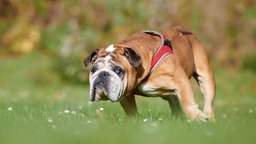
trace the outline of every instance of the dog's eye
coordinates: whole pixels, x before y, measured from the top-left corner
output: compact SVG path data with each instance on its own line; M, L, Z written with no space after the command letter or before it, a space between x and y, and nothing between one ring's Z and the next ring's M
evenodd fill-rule
M122 76L124 70L120 67L119 66L115 66L114 68L114 72L119 76Z
M96 66L93 66L91 70L92 73L95 73L97 70Z

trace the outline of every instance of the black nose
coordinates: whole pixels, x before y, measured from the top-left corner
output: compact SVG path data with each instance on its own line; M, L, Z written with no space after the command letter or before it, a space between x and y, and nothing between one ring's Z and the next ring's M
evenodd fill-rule
M99 76L101 78L103 78L109 76L109 73L105 71L104 71L100 73Z

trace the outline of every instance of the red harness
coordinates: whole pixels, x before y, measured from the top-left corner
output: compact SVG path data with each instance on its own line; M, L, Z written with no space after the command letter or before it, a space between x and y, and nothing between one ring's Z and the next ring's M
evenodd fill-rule
M167 56L171 54L174 54L170 41L164 36L158 32L154 31L144 31L145 33L153 35L156 35L160 37L162 42L161 43L158 49L154 55L152 59L151 68L151 72L155 71L154 70L161 61Z

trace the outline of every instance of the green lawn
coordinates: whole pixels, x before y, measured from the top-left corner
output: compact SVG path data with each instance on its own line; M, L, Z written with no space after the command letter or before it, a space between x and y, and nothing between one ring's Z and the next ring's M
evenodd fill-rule
M63 81L58 77L56 72L52 70L52 62L53 58L35 53L21 57L0 61L0 144L49 144L58 143L63 144L67 143L78 144L103 143L132 144L136 143L141 144L158 144L171 143L175 144L188 143L199 144L197 143L230 144L256 144L256 77L255 73L238 70L227 70L219 68L215 69L217 84L217 94L215 102L215 107L216 123L207 123L191 122L184 120L177 120L172 118L170 110L166 102L158 98L147 98L137 97L137 102L140 114L140 116L133 118L127 118L118 103L104 102L92 103L88 101L89 86L85 84L76 84ZM203 99L195 85L197 102L202 106ZM96 111L102 109L101 116Z

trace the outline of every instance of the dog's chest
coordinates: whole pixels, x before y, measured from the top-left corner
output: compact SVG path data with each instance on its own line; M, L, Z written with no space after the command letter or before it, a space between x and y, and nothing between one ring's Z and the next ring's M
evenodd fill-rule
M145 96L148 97L161 97L170 95L174 95L175 94L175 90L173 89L168 89L163 87L159 87L144 83L143 81L141 84L140 83L136 89L136 93L139 95Z

